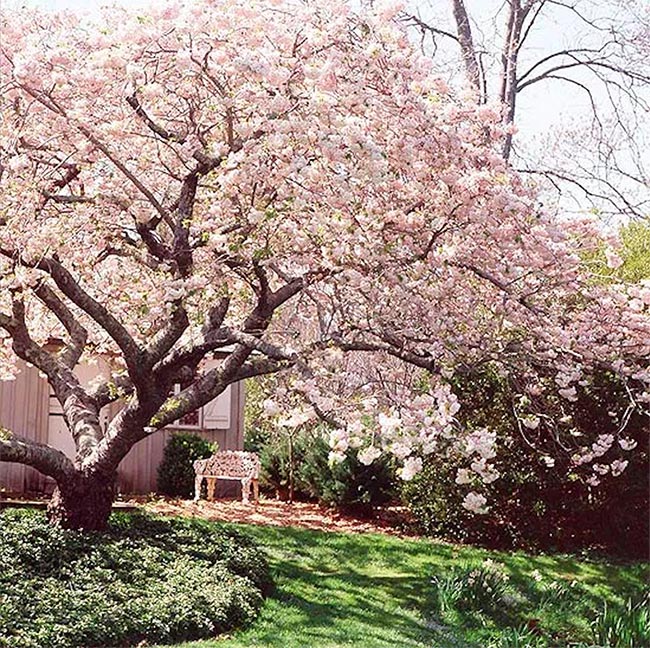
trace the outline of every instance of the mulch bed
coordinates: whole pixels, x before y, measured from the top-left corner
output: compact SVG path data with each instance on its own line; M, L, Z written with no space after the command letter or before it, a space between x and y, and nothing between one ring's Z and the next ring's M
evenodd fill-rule
M213 521L237 522L269 526L292 527L338 532L361 533L379 533L396 536L417 537L405 529L406 514L402 507L389 507L381 510L371 519L362 519L322 507L314 503L300 502L289 503L272 499L261 498L258 504L245 504L238 500L194 501L178 499L137 497L127 500L127 504L138 505L153 513L165 515L198 517Z
M417 537L415 533L408 531L408 517L403 507L388 507L378 510L372 518L362 518L307 502L288 502L261 497L259 503L245 504L239 500L231 499L223 499L212 501L201 500L197 502L190 500L176 499L150 495L128 497L113 504L113 511L133 511L139 509L162 515L197 517L213 521L235 522L280 527L294 527L326 531L356 533L379 533L387 535ZM25 508L46 509L49 497L32 497L10 496L0 498L0 510L7 508Z

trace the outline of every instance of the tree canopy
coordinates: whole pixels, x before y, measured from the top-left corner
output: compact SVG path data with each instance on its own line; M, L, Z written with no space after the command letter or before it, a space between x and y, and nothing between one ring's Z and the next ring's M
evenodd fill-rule
M0 326L4 332L0 354L4 377L10 377L19 357L44 373L61 405L78 449L76 460L5 431L0 438L0 460L24 462L57 479L64 502L110 487L117 465L135 443L216 397L227 385L251 376L292 370L292 388L307 403L295 416L319 415L335 427L333 446L354 444L368 459L379 450L391 451L404 462L404 478L418 470L420 455L451 447L480 462L487 477L494 439L489 430L464 430L454 421L458 406L445 380L468 367L492 362L502 372L516 372L529 392L544 388L542 377L570 401L591 366L606 367L628 383L635 404L649 400L650 285L599 283L583 261L585 254L604 247L610 267L618 264L617 241L589 219L560 220L540 210L535 188L509 167L501 154L505 133L497 108L464 101L431 72L431 63L411 45L391 2L358 13L347 2L198 1L188 4L160 3L141 13L113 7L95 21L68 13L4 12L0 53ZM87 389L72 372L82 358L102 358L112 370ZM404 364L421 372L397 407L386 387ZM367 383L349 362L386 368L385 384ZM119 398L125 405L105 430L100 424L99 410ZM333 388L343 367L351 377L346 391ZM226 357L216 366L205 363L219 349ZM168 396L178 382L188 385L176 396ZM63 517L72 526L85 522Z

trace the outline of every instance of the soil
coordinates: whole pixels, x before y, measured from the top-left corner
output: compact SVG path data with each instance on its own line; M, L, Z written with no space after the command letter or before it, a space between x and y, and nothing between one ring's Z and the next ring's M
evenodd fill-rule
M289 526L310 529L354 533L366 533L370 532L398 536L416 536L406 530L406 515L402 507L388 507L378 511L373 518L360 518L331 509L327 509L313 503L301 502L290 503L271 499L261 498L258 504L245 504L238 500L195 501L178 499L137 497L126 501L130 505L139 505L153 513L165 515L198 517L214 521L238 522L270 526Z

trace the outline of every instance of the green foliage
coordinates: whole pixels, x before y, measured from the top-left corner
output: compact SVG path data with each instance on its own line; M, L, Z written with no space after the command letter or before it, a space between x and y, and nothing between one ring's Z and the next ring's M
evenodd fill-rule
M650 594L637 602L629 597L622 608L610 605L606 601L598 613L592 624L593 640L597 645L609 648L638 648L642 646L650 646Z
M614 269L607 266L604 249L597 250L585 259L587 266L603 281L619 281L635 283L645 279L650 279L650 219L643 221L633 221L621 227L619 231L621 246L619 253L620 257L623 262L621 266Z
M476 567L460 566L453 570L443 578L434 578L433 582L438 593L438 599L445 602L440 607L450 609L455 606L470 611L497 610L506 603L507 577L500 570L492 568L489 564Z
M70 648L104 646L132 646L147 642L166 642L213 636L249 622L256 616L270 583L266 560L252 541L240 533L220 529L195 521L152 518L138 515L113 516L107 533L102 535L65 530L48 525L43 515L33 511L9 510L0 514L0 648Z
M262 489L275 494L284 499L288 498L291 485L295 499L315 500L325 505L351 510L362 515L370 514L374 507L385 504L398 496L395 469L392 461L384 456L367 467L357 460L355 452L349 451L344 462L332 465L329 461L330 449L325 439L328 430L317 424L306 424L296 428L278 428L264 415L262 402L276 389L276 380L272 377L248 381L245 415L246 428L245 449L259 453L262 467L260 482Z
M189 433L173 433L164 449L163 458L158 468L157 481L157 488L159 493L174 497L190 498L193 496L195 475L193 465L194 460L210 457L217 449L217 445L207 441L198 435Z
M635 282L645 279L650 279L650 220L644 221L634 221L621 228L620 234L621 238L623 254L623 264L619 270L620 277L626 281Z
M293 474L294 498L315 500L322 504L352 511L362 515L369 515L375 507L385 504L395 498L397 493L395 472L392 462L386 458L382 458L367 466L358 461L355 453L351 451L346 454L346 460L340 463L331 464L328 458L330 450L321 430L304 429L298 432L291 440L292 446L289 451L289 439L285 437L271 438L261 447L260 456L262 467L261 483L263 488L276 492L282 497L287 497L291 470Z
M385 505L396 497L396 477L393 462L385 456L378 459L369 465L361 464L354 451L347 451L345 461L332 464L328 462L330 448L322 436L318 436L306 448L303 460L298 469L299 483L306 494L324 504L354 511L363 515L369 515L375 507Z
M643 601L635 604L629 598L623 606L615 600L606 600L600 612L593 618L593 595L580 581L551 578L536 569L524 574L511 574L505 565L488 559L481 565L460 565L433 578L433 609L438 618L450 626L461 626L467 629L474 629L484 637L485 644L491 648L557 648L587 646L581 642L587 634L591 634L595 645L604 648L636 648L650 644L650 616L647 594ZM590 626L591 632L586 631L586 620Z
M260 453L276 430L269 417L264 414L263 401L273 392L277 385L277 376L270 376L260 376L246 381L246 393L244 415L245 434L244 445L245 450Z
M489 648L547 648L548 644L544 638L539 636L537 632L524 624L520 627L516 628L507 628L496 641L490 644Z

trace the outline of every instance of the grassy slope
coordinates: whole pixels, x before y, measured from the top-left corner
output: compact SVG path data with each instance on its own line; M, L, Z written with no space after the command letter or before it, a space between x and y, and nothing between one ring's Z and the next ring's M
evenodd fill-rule
M648 579L648 565L616 566L604 563L588 562L561 556L529 556L519 553L500 553L436 543L426 540L402 539L372 534L359 535L328 533L291 528L278 528L237 525L248 530L268 551L277 587L254 625L230 638L184 644L182 648L286 648L360 646L367 648L393 648L462 646L466 643L449 641L426 624L427 613L431 608L431 576L447 571L460 562L480 563L488 557L503 563L514 583L530 581L530 571L539 570L545 579L577 580L587 588L583 611L595 610L604 599L619 600L626 592L642 590ZM578 611L575 619L557 619L553 608L543 612L542 620L547 626L559 622L587 628ZM471 637L479 647L484 645L480 630L472 632Z

